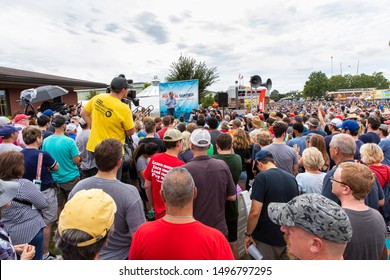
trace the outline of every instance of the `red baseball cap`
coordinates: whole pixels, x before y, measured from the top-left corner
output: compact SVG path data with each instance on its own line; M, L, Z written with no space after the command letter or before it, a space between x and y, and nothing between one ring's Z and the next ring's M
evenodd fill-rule
M341 115L338 115L334 117L337 118L341 120L342 121L343 121L343 117Z
M260 120L264 121L264 115L263 114L259 114L258 116L260 119Z
M18 116L17 114L13 120L11 120L15 123L19 123L18 122L24 119L30 119L31 116L30 116L23 114L18 114Z

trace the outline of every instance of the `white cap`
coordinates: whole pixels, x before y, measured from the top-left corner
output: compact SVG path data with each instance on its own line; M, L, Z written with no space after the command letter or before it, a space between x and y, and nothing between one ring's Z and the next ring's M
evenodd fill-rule
M190 140L193 145L200 147L205 147L209 146L211 142L211 138L210 134L207 130L203 129L195 129L191 134Z

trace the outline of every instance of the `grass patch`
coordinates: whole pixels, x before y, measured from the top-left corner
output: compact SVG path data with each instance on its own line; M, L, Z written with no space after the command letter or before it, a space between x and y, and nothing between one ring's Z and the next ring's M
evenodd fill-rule
M53 222L52 224L51 231L51 238L49 244L49 252L53 254L54 255L62 255L62 254L61 250L60 250L55 247L55 243L54 239L55 233L57 229L57 222Z

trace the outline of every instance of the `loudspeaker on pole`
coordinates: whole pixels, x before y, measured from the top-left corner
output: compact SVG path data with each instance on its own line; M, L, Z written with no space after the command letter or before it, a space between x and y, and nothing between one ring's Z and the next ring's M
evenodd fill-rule
M226 92L219 92L218 95L218 103L219 107L228 107L228 93Z

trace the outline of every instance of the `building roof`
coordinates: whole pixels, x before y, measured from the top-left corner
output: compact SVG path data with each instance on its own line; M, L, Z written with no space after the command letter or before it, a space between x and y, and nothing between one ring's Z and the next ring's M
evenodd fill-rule
M89 81L70 78L58 76L29 71L21 70L10 68L0 66L0 85L17 86L36 87L46 85L57 85L63 87L67 89L76 90L86 89L105 88L107 85L103 83Z

